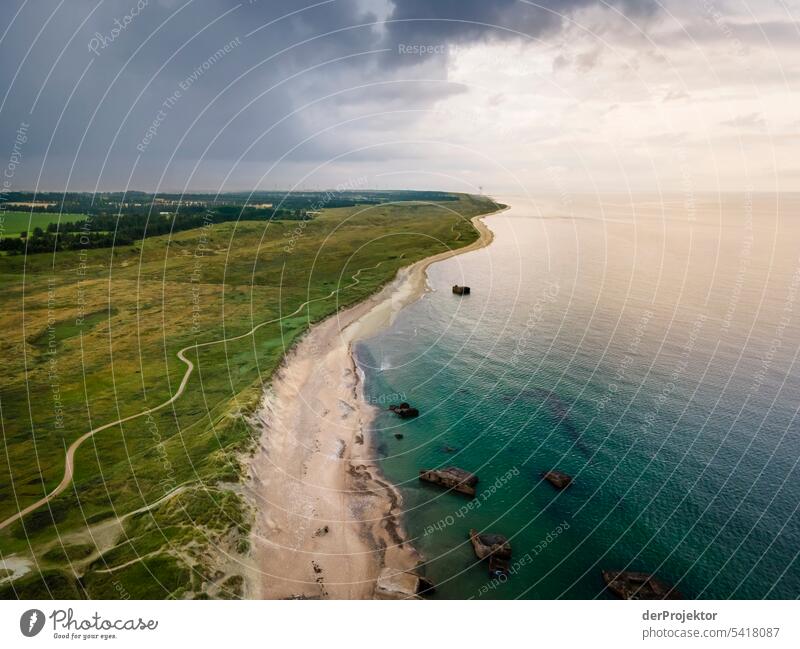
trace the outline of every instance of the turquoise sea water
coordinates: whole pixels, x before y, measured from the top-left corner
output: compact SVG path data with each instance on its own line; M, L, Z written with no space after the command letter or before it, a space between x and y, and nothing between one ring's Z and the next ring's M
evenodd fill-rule
M499 197L513 209L486 219L496 238L490 247L433 265L428 273L433 291L403 311L391 328L355 348L368 400L381 405L404 400L421 409L420 418L404 422L383 411L374 425L385 475L401 488L405 501L404 522L442 598L605 598L600 569L633 569L651 572L674 584L688 598L794 598L800 596L800 418L800 371L796 363L800 342L800 197L793 195L732 194L720 196ZM467 537L470 528L508 535L513 546L513 574L503 583L490 581L485 564L476 561ZM478 496L474 501L417 482L418 469L456 465L479 475ZM560 493L539 477L550 468L572 474L575 484ZM450 292L452 283L471 285L473 294L461 299Z

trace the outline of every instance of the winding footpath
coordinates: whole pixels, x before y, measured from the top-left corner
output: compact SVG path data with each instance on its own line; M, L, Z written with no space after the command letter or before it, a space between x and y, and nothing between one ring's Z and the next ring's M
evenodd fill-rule
M0 531L32 512L47 504L63 492L72 482L74 473L75 455L81 445L96 434L110 428L156 412L172 404L184 393L195 366L193 362L186 357L186 352L224 343L230 343L254 335L256 331L263 327L295 316L312 303L330 299L340 292L353 287L360 283L358 276L364 271L378 268L383 262L379 262L374 266L360 269L352 276L353 282L346 286L335 289L325 296L305 301L289 314L257 324L248 331L239 335L186 346L177 352L177 356L187 367L176 393L159 405L97 427L83 434L68 447L66 454L64 473L62 480L54 489L42 498L0 522ZM285 269L285 264L281 274Z

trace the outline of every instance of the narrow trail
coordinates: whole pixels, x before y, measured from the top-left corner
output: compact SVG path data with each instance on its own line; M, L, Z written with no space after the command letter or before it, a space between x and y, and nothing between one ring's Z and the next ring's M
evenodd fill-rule
M292 313L259 323L246 332L232 337L188 345L177 352L176 357L187 366L178 388L174 395L160 404L123 418L118 419L95 428L83 434L69 446L66 453L64 473L62 480L54 489L42 498L0 522L0 531L32 512L47 504L63 492L72 482L74 473L75 455L83 443L98 433L110 428L159 411L172 404L184 393L195 366L193 362L186 357L186 353L215 345L228 343L247 338L263 327L295 316L312 303L327 300L344 290L354 287L360 283L358 277L363 271L376 269L384 262L382 261L370 267L361 268L351 276L353 282L345 286L335 289L325 296L308 300L299 305ZM285 269L285 263L281 275Z

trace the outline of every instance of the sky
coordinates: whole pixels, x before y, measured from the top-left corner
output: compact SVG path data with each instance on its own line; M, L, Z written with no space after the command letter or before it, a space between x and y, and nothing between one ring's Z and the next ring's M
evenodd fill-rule
M412 188L497 193L528 192L800 190L800 32L798 0L301 0L3 0L0 16L0 161L3 167L3 191L220 191L349 188Z

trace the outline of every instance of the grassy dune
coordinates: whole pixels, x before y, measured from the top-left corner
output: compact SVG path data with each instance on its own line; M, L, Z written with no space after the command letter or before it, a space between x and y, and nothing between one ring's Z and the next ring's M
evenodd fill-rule
M266 320L279 319L312 299L300 313L259 329L255 334L188 353L195 366L184 395L168 407L98 433L78 450L74 484L55 500L0 532L0 559L13 555L34 560L34 569L23 578L0 585L0 597L236 597L242 593L236 558L246 553L250 514L236 487L243 479L242 459L252 449L254 434L246 419L287 348L314 322L376 291L404 265L450 248L462 247L478 238L468 218L495 209L489 200L466 196L437 204L406 203L327 209L311 222L231 223L143 240L137 246L0 258L0 350L3 360L0 408L4 443L0 465L0 521L42 497L63 477L65 448L87 430L161 404L174 393L186 369L175 353L189 344L234 337Z

